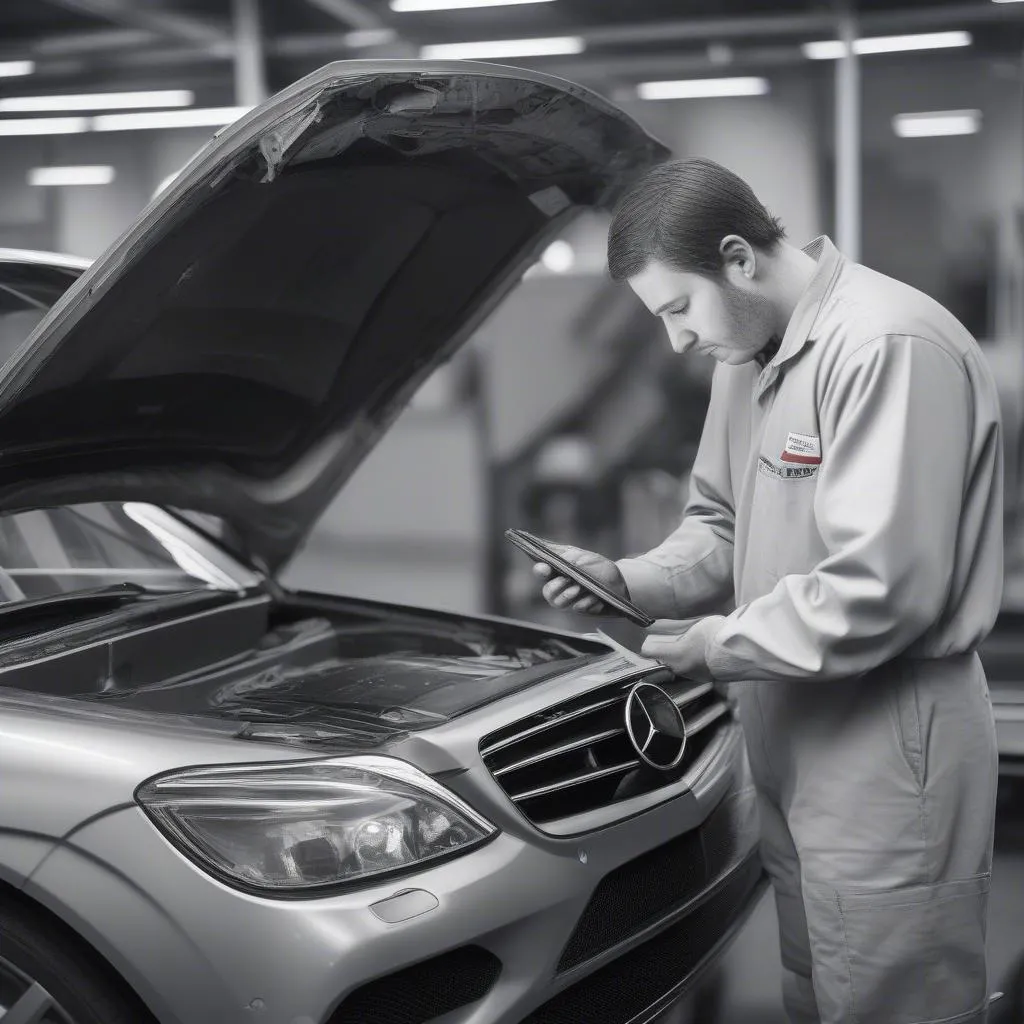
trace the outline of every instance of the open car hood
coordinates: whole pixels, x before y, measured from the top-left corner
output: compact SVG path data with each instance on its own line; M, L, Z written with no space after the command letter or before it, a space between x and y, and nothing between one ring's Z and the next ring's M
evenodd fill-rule
M273 572L288 560L327 504L430 372L456 349L574 212L611 205L631 178L669 154L630 118L589 91L557 79L516 69L466 62L354 61L331 64L293 85L218 134L108 251L79 278L9 361L0 380L0 510L76 501L137 499L214 514L231 523L254 562Z

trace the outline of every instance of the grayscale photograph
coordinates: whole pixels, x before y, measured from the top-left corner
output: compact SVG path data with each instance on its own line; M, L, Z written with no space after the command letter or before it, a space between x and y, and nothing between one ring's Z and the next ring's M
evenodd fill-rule
M0 1024L1024 1024L1024 0L0 0Z

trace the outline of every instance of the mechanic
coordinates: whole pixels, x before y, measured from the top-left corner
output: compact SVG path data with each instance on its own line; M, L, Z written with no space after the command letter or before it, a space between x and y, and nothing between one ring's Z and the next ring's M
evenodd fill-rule
M844 258L825 235L797 249L743 180L711 160L669 161L645 174L619 203L608 236L609 267L665 325L675 353L703 352L718 361L682 525L646 555L614 561L576 547L560 551L656 617L642 650L685 676L715 682L735 699L759 800L762 856L774 887L780 927L784 1004L792 1022L927 1024L984 1021L987 1015L986 928L998 765L993 714L977 647L994 623L1002 593L1002 451L996 387L976 340L945 308L917 290ZM604 606L540 562L534 567L550 605L600 614Z

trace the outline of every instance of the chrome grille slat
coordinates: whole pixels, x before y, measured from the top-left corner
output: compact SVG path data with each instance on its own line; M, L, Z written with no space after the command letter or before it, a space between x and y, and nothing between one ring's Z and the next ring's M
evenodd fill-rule
M686 691L680 696L673 698L674 702L681 709L696 701L709 692L714 688L711 682L701 684Z
M559 782L550 784L517 794L510 794L511 799L516 803L526 800L572 788L616 774L620 774L632 770L640 766L640 761L636 759L631 761L560 780Z
M517 770L552 759L567 753L593 745L624 734L624 728L603 730L599 733L588 735L576 740L540 751L536 754L504 767L496 769L492 773L496 778Z
M688 737L695 735L710 725L729 712L729 706L724 702L720 702L707 709L691 721L686 721L686 729Z
M731 717L731 706L717 694L713 683L677 679L664 668L629 673L512 722L481 740L480 749L484 764L500 788L527 820L539 825L575 819L594 811L610 810L639 796L686 783L712 761L731 732L723 727ZM682 715L689 740L678 765L664 772L644 763L628 737L625 719L625 702L634 685L644 681L663 690Z
M620 694L610 698L566 714L519 732L512 736L481 749L481 756L486 758L512 745L551 729L572 721L615 704L624 699Z

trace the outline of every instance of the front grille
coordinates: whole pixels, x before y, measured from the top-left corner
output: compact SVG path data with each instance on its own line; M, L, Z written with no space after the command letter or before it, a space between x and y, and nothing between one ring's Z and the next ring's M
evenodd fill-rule
M703 960L728 933L758 887L763 872L757 855L751 855L713 896L675 924L547 1001L523 1020L521 1024L626 1024L692 976Z
M557 970L563 972L632 937L695 899L748 853L756 838L756 832L748 827L744 830L752 794L739 804L732 795L723 799L701 826L619 866L604 877L596 887L561 955Z
M483 761L503 790L530 821L541 824L601 808L660 788L681 777L701 755L731 715L729 706L709 684L677 679L666 669L658 669L584 694L537 713L484 737L480 749ZM641 677L665 690L683 712L688 738L683 762L669 774L643 765L627 737L624 718L625 701L631 688Z
M328 1024L421 1024L483 998L490 990L501 972L501 962L491 952L475 946L466 946L448 952L374 980L356 989L345 998L328 1020Z

